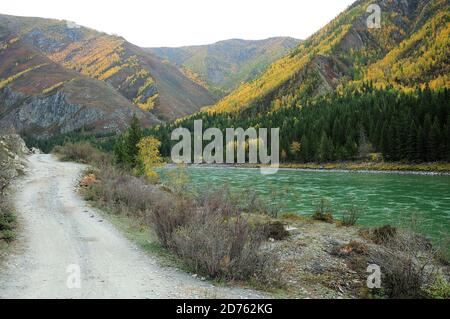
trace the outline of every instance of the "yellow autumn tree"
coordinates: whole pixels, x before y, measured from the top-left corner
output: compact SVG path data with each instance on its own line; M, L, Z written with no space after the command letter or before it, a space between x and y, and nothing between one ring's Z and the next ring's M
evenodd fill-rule
M154 170L156 168L162 165L163 161L159 151L159 147L161 146L161 142L154 137L150 136L149 137L145 137L141 139L137 146L139 150L138 157L140 163L142 168L141 169L144 174L150 178L155 179L159 176Z
M301 149L301 143L300 143L296 141L294 141L291 145L291 153L295 155L299 154L299 153Z

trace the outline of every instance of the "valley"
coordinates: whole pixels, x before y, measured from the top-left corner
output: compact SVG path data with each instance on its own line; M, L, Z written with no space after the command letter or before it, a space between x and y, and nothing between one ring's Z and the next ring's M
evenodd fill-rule
M134 26L140 45L112 32L108 33L65 20L0 14L0 298L156 298L332 298L395 299L450 298L450 0L426 0L358 0L306 37L273 36L258 40L226 37L200 45L169 47L143 45L144 40L162 34L188 37L187 26L166 17L163 25L147 30L132 23L148 24L169 13L153 11L144 21L128 15L128 26L120 18L124 32ZM212 13L191 24L203 23L197 37L233 30L230 24L221 29L210 20ZM82 267L82 288L67 289L67 265ZM375 264L382 269L382 287L369 287L367 272ZM269 157L277 169L274 174L261 173ZM369 23L373 6L379 9L379 24ZM245 22L259 15L256 9L245 14ZM265 27L276 23L275 17L265 20ZM182 14L189 17L198 11L198 7ZM302 21L295 21L295 28L307 27ZM97 20L112 18L106 13Z

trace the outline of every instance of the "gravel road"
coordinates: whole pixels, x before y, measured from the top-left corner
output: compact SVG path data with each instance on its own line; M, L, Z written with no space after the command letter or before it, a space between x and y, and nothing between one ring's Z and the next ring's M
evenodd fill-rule
M20 222L19 237L12 252L0 266L0 298L166 298L263 298L261 294L248 290L237 288L216 287L175 269L163 267L151 256L143 252L128 240L107 221L102 219L95 209L90 208L78 195L75 188L78 180L85 166L78 164L60 162L50 155L31 155L29 159L29 173L17 182L14 200Z

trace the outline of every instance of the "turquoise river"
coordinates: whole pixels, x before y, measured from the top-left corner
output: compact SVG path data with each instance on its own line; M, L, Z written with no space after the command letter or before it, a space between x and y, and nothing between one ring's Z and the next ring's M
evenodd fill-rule
M282 169L273 175L262 175L259 169L222 167L187 167L190 185L197 191L204 189L220 189L227 185L235 194L255 192L272 205L276 205L280 212L294 213L304 215L311 215L320 198L327 198L332 204L336 218L351 203L358 205L364 211L358 223L370 226L389 224L398 225L413 224L422 232L435 239L450 234L450 176L443 176L385 173L363 173L324 171L311 171ZM163 181L169 168L160 170Z

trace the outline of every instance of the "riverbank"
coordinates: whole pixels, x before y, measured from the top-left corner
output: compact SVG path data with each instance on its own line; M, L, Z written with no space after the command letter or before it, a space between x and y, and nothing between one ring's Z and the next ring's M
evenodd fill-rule
M283 163L279 164L279 169L284 170L322 171L339 172L370 173L405 174L428 175L433 175L450 176L450 163L422 163L418 164L386 162L343 162L341 163L326 163L322 164L316 163ZM214 167L218 168L223 167L228 168L232 167L239 168L259 168L264 167L264 165L258 164L191 164L188 166L210 167ZM170 163L166 166L175 166L175 164Z
M195 278L200 278L213 286L226 287L235 287L260 290L262 295L277 298L302 299L330 299L432 297L432 292L436 290L434 276L450 278L450 267L437 247L432 247L428 240L421 236L393 227L382 227L378 228L358 226L344 226L338 218L332 222L317 221L310 217L303 217L291 214L287 214L274 218L264 215L245 215L251 225L282 223L289 233L287 237L274 239L270 237L264 245L264 250L272 253L277 262L276 274L278 278L276 285L258 282L252 279L247 281L225 280L216 280L197 274L194 269L186 265L180 257L161 246L153 229L144 219L131 215L118 214L105 210L104 204L90 197L86 188L82 186L79 191L91 205L103 211L103 217L111 222L132 241L148 254L157 258L161 266L177 268L188 273ZM374 259L384 268L394 268L386 275L381 289L368 289L367 284L367 267ZM416 254L421 255L420 263L409 270L412 272L402 275L415 259ZM425 263L433 272L433 278L421 272ZM417 276L422 278L409 285L408 276ZM397 284L406 286L394 291ZM446 282L445 290L448 295L449 286ZM216 298L212 295L206 298Z
M324 164L310 163L303 164L299 163L281 163L279 168L292 169L318 170L337 171L370 172L397 173L416 174L439 175L450 175L450 163L416 163L418 164L408 163L382 162L345 162L341 163L328 163Z

